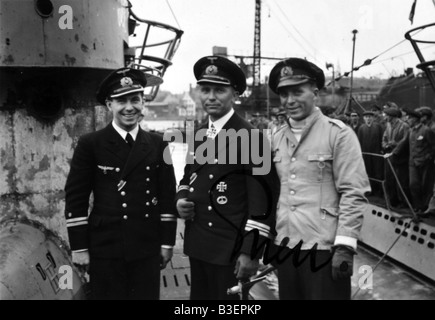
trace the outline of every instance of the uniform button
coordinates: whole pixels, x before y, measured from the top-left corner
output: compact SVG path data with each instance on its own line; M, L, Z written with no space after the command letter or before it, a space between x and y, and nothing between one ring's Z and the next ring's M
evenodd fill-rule
M125 196L126 195L125 191L122 191L121 194L121 196Z
M194 188L192 187L188 190L191 192L195 191L194 190Z
M293 157L291 160L293 162L297 161L295 160L297 159Z
M124 220L127 220L128 218L127 214L126 216L125 214L123 217Z
M151 192L148 190L146 190L146 194L149 194Z
M291 179L295 179L296 177L296 175L292 174L291 177Z
M150 178L146 178L146 181L149 182L150 180Z
M148 218L149 216L149 214L145 214L145 218Z
M294 148L295 148L295 144L292 144L291 147Z
M151 204L148 202L146 202L146 206L149 206Z
M289 209L291 209L291 211L295 211L296 209L297 208L293 206Z
M148 166L147 165L146 170L150 170L150 167Z
M218 159L214 159L214 163L217 164L218 163Z
M72 212L68 213L68 217L72 217L72 213L70 213Z
M320 156L319 161L324 161L324 157L321 157Z
M124 202L122 205L123 208L126 208L127 206L126 202L125 204Z
M212 206L208 206L208 211L212 211Z
M294 195L295 193L294 189L293 191L292 189L290 192L291 195Z
M209 176L209 179L213 179L214 177L211 173Z
M210 222L208 223L209 227L212 227L213 226L212 222Z
M116 168L115 170L116 172L120 172L120 168Z

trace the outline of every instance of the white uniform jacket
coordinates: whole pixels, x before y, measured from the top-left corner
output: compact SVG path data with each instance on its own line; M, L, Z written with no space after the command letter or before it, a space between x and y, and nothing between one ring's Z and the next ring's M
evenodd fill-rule
M340 243L355 247L363 221L363 216L367 203L365 193L370 191L370 187L364 164L358 139L353 130L340 121L326 117L317 108L307 119L307 123L298 142L289 127L278 132L274 140L274 160L280 180L281 188L277 211L276 237L275 242L279 246L287 236L291 241L286 245L292 249L302 240L302 250L310 249L317 244L317 249L324 250L330 249L332 245Z

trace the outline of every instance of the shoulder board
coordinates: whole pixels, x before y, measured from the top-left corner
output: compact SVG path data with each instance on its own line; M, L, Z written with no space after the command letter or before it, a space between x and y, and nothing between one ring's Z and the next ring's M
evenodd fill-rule
M328 118L328 121L333 124L337 126L341 129L345 128L346 127L346 123L345 125L341 120L336 119Z

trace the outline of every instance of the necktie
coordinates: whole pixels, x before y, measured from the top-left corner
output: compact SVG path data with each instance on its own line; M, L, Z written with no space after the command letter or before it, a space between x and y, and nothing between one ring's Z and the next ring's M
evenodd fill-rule
M130 148L133 146L134 142L134 141L131 135L129 134L131 133L127 133L126 137L126 141Z
M213 122L210 127L207 131L207 137L210 138L214 138L215 135L217 130L216 129L214 125L213 126Z

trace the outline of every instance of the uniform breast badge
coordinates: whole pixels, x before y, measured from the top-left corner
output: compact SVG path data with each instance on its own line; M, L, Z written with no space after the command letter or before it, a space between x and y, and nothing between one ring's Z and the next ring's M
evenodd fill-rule
M126 185L126 181L122 180L118 183L117 188L118 186L118 191L121 191L124 187Z
M217 199L217 203L221 205L223 205L227 203L228 201L227 197L225 196L219 196Z
M116 169L113 167L111 167L98 165L97 167L102 170L103 170L103 173L106 174L107 174L107 171L110 171Z
M198 173L192 173L192 175L190 177L190 184L189 182L190 186L196 179L198 175L196 174Z
M216 188L218 191L219 192L225 192L227 189L227 184L224 182L220 182L216 187Z

